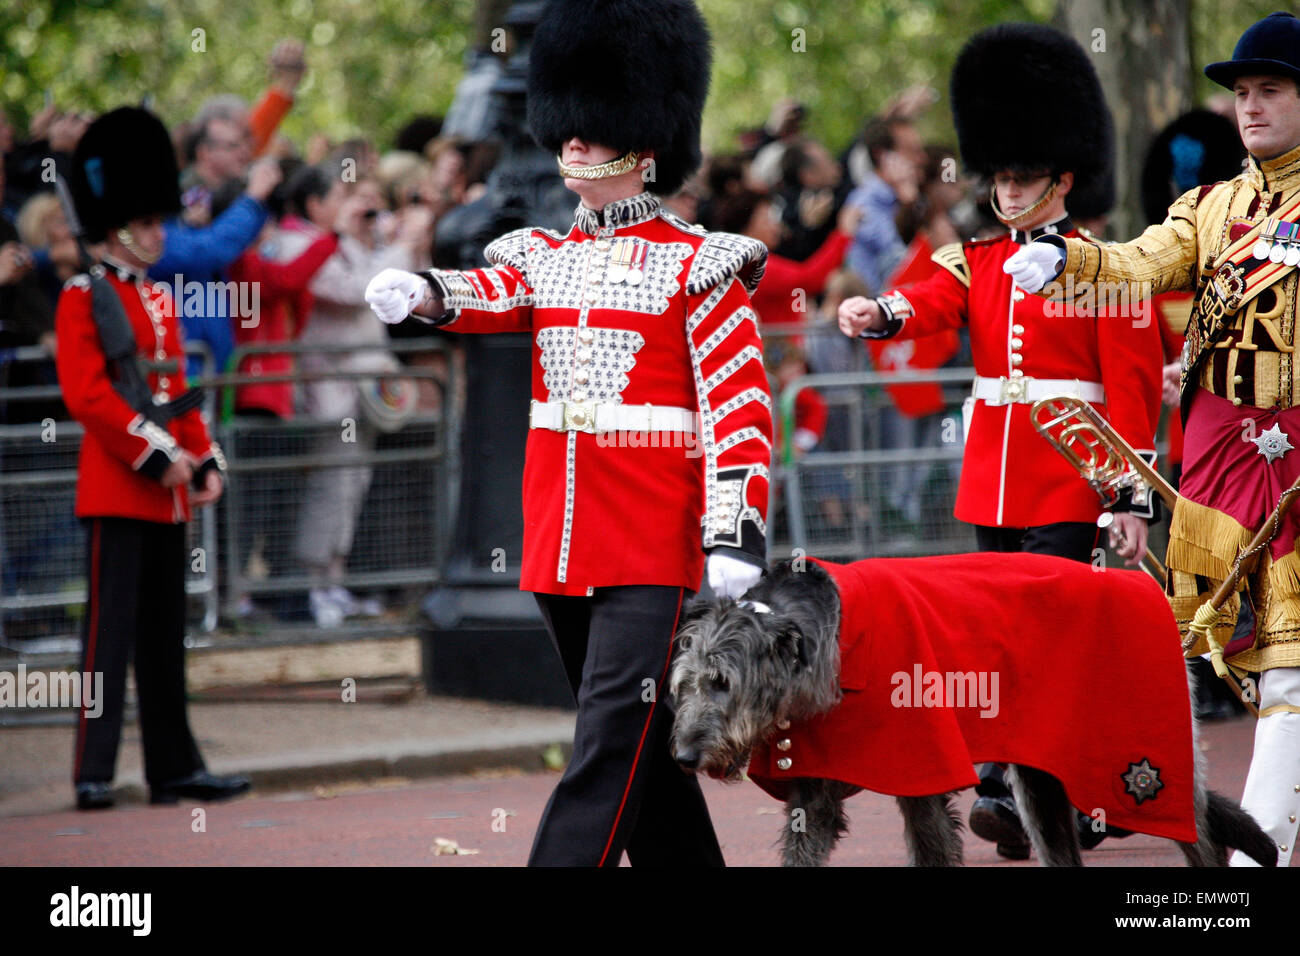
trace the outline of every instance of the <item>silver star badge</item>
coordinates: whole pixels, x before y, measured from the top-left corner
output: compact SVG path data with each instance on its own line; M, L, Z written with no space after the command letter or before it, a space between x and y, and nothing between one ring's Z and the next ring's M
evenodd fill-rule
M1159 790L1163 788L1164 784L1159 778L1159 769L1151 766L1148 758L1144 758L1140 763L1130 763L1128 772L1121 775L1126 785L1126 792L1134 796L1136 802L1140 805L1144 800L1155 798Z
M1265 456L1269 464L1282 457L1294 447L1290 444L1288 436L1280 428L1276 422L1271 428L1263 432L1251 441L1257 446L1258 453Z

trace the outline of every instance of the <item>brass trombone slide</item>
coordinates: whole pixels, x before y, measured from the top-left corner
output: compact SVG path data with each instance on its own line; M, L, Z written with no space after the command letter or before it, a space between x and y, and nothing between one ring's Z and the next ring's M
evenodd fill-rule
M1067 459L1098 494L1107 508L1113 505L1123 490L1132 488L1135 499L1151 491L1158 493L1172 511L1178 500L1178 493L1110 425L1089 403L1075 396L1061 395L1042 399L1031 406L1031 420L1038 431ZM1219 609L1232 594L1239 576L1242 558L1252 554L1275 536L1280 518L1300 489L1300 480L1284 494L1277 509L1233 567L1232 572L1215 593L1198 611L1190 628L1185 650L1193 644L1197 634L1206 635L1216 675L1225 679L1237 698L1257 717L1259 712L1253 702L1246 700L1237 681L1233 679L1222 659L1222 649L1212 635L1211 626ZM1164 577L1168 573L1148 547L1147 557ZM1098 519L1099 527L1108 527L1114 516L1105 512ZM1164 587L1165 583L1144 564L1143 568Z
M1160 495L1171 511L1178 500L1177 492L1112 427L1089 403L1075 396L1060 395L1048 397L1034 403L1030 411L1031 420L1038 432L1062 454L1097 493L1106 509L1113 506L1123 491L1131 491L1135 502L1142 503L1152 491ZM1142 568L1164 587L1168 571L1148 547ZM1106 513L1098 517L1098 527L1108 528L1113 521L1113 514Z

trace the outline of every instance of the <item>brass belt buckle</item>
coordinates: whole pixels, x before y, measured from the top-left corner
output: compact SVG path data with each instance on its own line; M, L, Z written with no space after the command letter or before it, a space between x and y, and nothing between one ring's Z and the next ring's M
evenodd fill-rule
M1003 376L999 378L1000 391L999 402L1004 405L1017 403L1025 400L1027 393L1027 385L1028 379L1024 377L1010 378Z
M594 402L565 402L563 416L563 431L581 431L591 433L595 433L595 423L596 411Z

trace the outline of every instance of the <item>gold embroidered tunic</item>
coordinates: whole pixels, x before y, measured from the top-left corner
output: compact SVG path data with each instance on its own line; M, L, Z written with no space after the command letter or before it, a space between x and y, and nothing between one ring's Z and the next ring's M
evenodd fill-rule
M1102 243L1082 237L1056 241L1067 253L1061 274L1038 294L1075 303L1122 295L1132 302L1171 290L1196 293L1184 351L1183 404L1189 445L1181 498L1173 518L1167 562L1171 572L1168 595L1183 632L1196 610L1228 574L1233 562L1276 504L1277 492L1300 474L1300 451L1267 458L1258 437L1275 424L1300 447L1300 428L1294 428L1300 398L1295 357L1298 271L1292 268L1238 308L1227 310L1208 334L1195 320L1197 309L1213 291L1215 263L1231 244L1300 199L1300 146L1263 162L1251 156L1246 169L1232 180L1190 190L1174 201L1165 220L1128 243ZM1230 657L1232 665L1250 670L1300 665L1300 560L1294 547L1299 508L1272 547L1250 562L1248 580L1257 617L1255 643ZM1240 605L1240 591L1224 607L1214 631L1221 641L1231 637ZM1216 449L1193 454L1199 437L1201 449Z

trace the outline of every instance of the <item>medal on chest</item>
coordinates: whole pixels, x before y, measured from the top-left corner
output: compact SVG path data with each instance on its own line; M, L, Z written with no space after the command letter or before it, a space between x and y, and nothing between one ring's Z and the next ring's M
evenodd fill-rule
M1276 264L1280 263L1290 267L1300 264L1300 222L1288 222L1275 219L1268 219L1262 231L1261 235L1252 248L1252 256L1258 260L1266 260Z
M648 242L637 238L619 238L614 241L610 254L610 265L606 278L609 283L616 284L639 285L644 279L644 265L648 249Z

